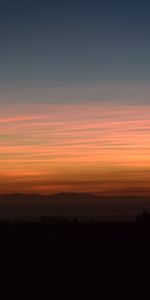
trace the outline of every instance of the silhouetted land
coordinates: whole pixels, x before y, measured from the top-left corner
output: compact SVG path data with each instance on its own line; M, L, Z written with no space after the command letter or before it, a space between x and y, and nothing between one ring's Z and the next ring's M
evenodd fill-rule
M53 216L62 215L68 217L89 217L89 219L114 220L135 220L137 214L141 213L144 210L150 211L150 199L145 197L126 196L122 197L105 197L88 193L57 193L59 194L47 195L40 195L36 194L26 195L22 194L0 195L0 217L37 217L45 215L48 216Z
M96 221L96 219L82 222L79 217L49 216L39 216L34 222L31 217L29 221L25 218L21 221L13 219L1 219L0 226L0 252L1 264L4 263L7 278L11 265L11 270L17 270L18 277L22 274L27 274L27 278L31 277L31 284L33 289L33 279L35 282L35 289L37 289L37 281L40 277L40 285L42 278L47 282L50 294L54 281L60 288L60 284L68 290L68 285L72 284L74 287L73 294L79 285L87 291L92 283L92 279L97 284L100 289L100 294L102 295L103 284L110 285L114 287L117 282L117 291L119 291L118 285L124 284L127 290L130 281L133 288L133 281L137 290L137 279L144 276L146 269L149 269L150 258L150 215L148 211L144 211L135 217L134 221ZM105 293L113 291L106 288ZM60 290L57 286L55 293Z
M57 216L53 215L51 216L47 215L34 218L30 217L29 219L25 216L22 218L1 218L0 225L0 231L1 251L6 251L11 248L10 255L14 252L20 254L25 252L29 254L36 251L37 254L44 252L56 250L56 252L58 247L62 252L65 247L71 247L82 250L85 246L87 250L91 248L92 250L99 248L101 252L103 248L107 248L108 243L113 248L118 242L121 246L124 243L126 247L135 243L150 245L150 214L146 211L134 217L134 221L122 221L100 220L96 219L96 215L90 217L86 219L76 216L69 216L65 217L62 215ZM33 195L22 195L18 194L10 195L5 195L0 197L0 206L6 205L7 207L18 206L28 207L31 205L32 208L43 206L49 207L48 215L54 207L61 210L64 205L66 210L70 203L74 207L75 204L82 209L84 202L84 207L92 205L96 208L102 198L89 194L67 194L63 193L49 196ZM117 197L116 202L112 201L113 198L109 199L104 199L107 205L111 201L113 206L119 200ZM126 196L124 200L129 200ZM132 203L136 200L132 199Z
M36 249L36 253L47 250L52 251L55 247L59 246L59 250L65 248L65 244L70 247L73 246L81 249L82 246L95 247L101 247L101 249L109 243L113 247L115 242L120 244L123 243L132 245L132 244L137 242L150 244L150 214L146 211L140 215L139 214L134 222L130 222L96 221L92 220L87 222L78 221L78 218L69 219L62 216L54 217L45 216L41 217L34 222L32 220L28 221L20 221L4 220L0 222L0 229L1 251L6 250L11 248L11 253L16 250L27 251L26 253L32 253L32 250Z

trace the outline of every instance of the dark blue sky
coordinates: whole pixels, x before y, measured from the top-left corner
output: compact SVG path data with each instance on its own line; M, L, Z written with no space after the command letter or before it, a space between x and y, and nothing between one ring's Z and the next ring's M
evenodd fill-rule
M33 0L21 1L3 0L0 5L0 85L5 85L15 82L30 82L34 83L39 82L58 85L64 84L91 84L99 82L130 82L137 81L149 83L150 75L150 61L149 57L150 49L150 4L146 1L81 1L43 1Z

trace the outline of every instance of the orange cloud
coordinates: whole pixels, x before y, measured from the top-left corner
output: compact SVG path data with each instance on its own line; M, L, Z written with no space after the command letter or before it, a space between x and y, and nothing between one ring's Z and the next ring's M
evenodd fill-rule
M15 109L15 107L6 113L6 109L0 112L0 165L1 163L0 177L3 184L0 188L1 192L7 191L6 186L9 186L10 191L39 191L47 193L61 191L89 191L107 193L124 193L131 192L139 194L139 188L142 193L150 193L149 185L150 175L150 105L123 105L119 107L115 104L107 105L95 103L94 104L60 105L41 105L41 111L39 115L40 106L28 105L25 111L21 106Z

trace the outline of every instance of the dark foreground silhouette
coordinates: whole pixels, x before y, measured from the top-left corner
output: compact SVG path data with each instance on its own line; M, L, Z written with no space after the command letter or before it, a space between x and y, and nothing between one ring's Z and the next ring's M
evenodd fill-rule
M69 219L62 216L54 217L45 216L41 217L35 221L29 220L16 221L12 220L4 220L0 222L0 231L1 251L8 252L10 256L15 253L22 254L35 254L39 255L43 253L49 254L54 250L59 252L59 256L68 247L73 247L72 250L77 250L82 252L82 248L86 247L86 252L90 250L95 251L98 247L101 252L104 248L106 251L108 244L113 248L117 245L128 247L135 244L139 244L139 247L144 246L150 246L150 216L149 212L145 211L140 215L138 215L135 221L124 221L120 222L108 221L96 221L92 220L84 222L85 221L78 221L78 218ZM110 247L109 250L111 252Z
M10 275L10 281L17 283L17 292L20 285L20 280L26 290L29 283L35 295L42 286L42 298L44 298L44 290L50 297L54 291L55 298L64 296L64 292L70 295L70 286L71 288L71 293L80 299L81 293L81 289L85 299L85 294L91 295L90 297L95 299L94 292L96 289L96 296L100 295L103 300L103 294L109 298L114 296L114 289L119 295L123 295L127 292L127 300L130 286L134 291L134 297L138 287L138 282L140 277L140 287L142 283L142 279L146 280L146 270L149 270L150 254L150 213L144 212L133 222L109 222L99 221L79 222L76 218L69 220L63 217L52 218L50 217L40 217L38 222L31 222L1 221L0 226L0 248L1 270L2 276L8 284L8 278ZM2 269L2 262L5 267ZM16 279L15 271L18 274Z
M3 286L2 282L5 281L6 285L5 294L10 291L12 299L12 287L19 295L20 300L27 290L26 299L34 299L38 298L41 289L41 299L58 299L68 295L68 298L85 299L89 297L92 299L109 299L116 298L116 293L119 294L119 300L127 292L126 299L135 299L135 292L139 292L139 288L149 280L150 258L150 219L149 210L150 202L146 199L136 199L132 198L118 199L100 199L100 197L87 194L59 194L50 196L22 195L16 195L0 196L0 211L1 215L0 228L0 272L1 278L0 285ZM129 221L96 221L95 216L99 216L100 212L105 213L111 207L114 212L114 207L118 208L119 202L121 211L128 213L133 206L133 212L135 215L135 207L139 213L142 207L147 210ZM84 211L88 214L92 212L94 216L89 218L89 221L81 220ZM23 216L21 221L14 218L15 214ZM67 209L68 217L63 217L64 213ZM142 289L141 299L144 299ZM82 213L79 218L77 212ZM131 287L133 291L133 296L131 296ZM10 215L10 218L6 218L5 215ZM59 211L62 216L57 216ZM32 290L32 298L29 288ZM27 219L28 214L32 217Z

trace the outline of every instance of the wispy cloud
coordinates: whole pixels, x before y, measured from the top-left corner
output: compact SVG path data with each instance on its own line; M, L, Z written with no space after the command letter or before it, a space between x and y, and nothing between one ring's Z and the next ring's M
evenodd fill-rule
M135 194L136 181L141 185L141 189L147 191L150 177L150 107L148 104L140 105L133 105L101 104L97 103L89 104L80 103L80 104L47 105L38 105L29 104L25 109L21 105L10 109L5 107L0 113L0 165L1 163L0 177L3 178L3 183L10 185L14 183L13 190L19 188L17 182L21 179L24 184L20 186L22 190L26 190L27 186L32 190L41 188L41 191L50 192L55 190L74 190L83 190L91 189L92 191L121 190L133 189Z

